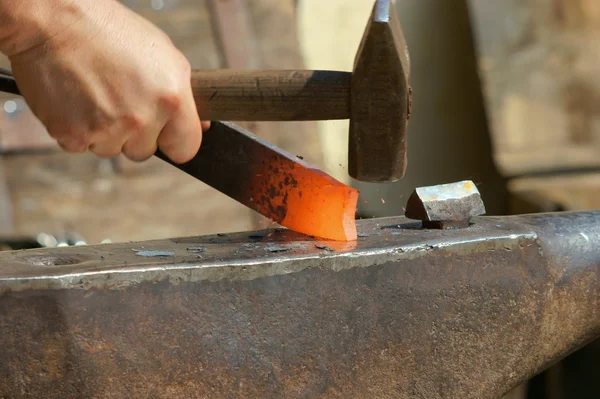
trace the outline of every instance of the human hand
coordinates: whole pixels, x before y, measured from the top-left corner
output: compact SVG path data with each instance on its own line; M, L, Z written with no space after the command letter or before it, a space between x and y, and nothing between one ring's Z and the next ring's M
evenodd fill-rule
M209 127L209 123L200 121L192 93L190 78L191 68L187 60L166 35L148 21L114 0L45 0L52 2L51 19L42 15L31 25L40 31L26 36L33 39L8 48L18 50L8 54L13 72L22 94L31 109L63 149L69 152L83 152L89 150L101 157L111 157L122 153L131 160L142 161L153 155L158 148L175 163L182 163L191 159L197 152L201 143L202 131ZM42 1L30 0L38 5Z

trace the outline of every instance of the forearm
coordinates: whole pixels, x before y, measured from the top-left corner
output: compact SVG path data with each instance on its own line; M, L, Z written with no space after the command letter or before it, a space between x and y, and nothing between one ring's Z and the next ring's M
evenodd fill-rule
M0 52L8 56L14 55L33 47L44 43L51 37L59 33L63 29L81 18L85 2L89 4L89 0L0 0Z

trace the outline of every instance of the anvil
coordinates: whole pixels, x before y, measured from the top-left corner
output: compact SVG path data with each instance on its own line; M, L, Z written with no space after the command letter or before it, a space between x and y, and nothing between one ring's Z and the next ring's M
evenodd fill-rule
M39 249L0 253L0 397L68 398L72 397L349 398L494 399L600 335L600 211L471 218L470 227L451 230L423 229L421 222L399 217L358 221L358 241L320 241L285 229L141 242Z

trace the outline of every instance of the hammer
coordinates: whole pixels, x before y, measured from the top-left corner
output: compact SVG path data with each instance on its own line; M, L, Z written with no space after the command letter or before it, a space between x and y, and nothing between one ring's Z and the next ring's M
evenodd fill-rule
M410 112L409 61L405 41L391 0L376 0L356 56L353 72L296 70L242 71L225 70L193 71L191 82L199 116L204 120L213 120L209 134L204 136L200 150L192 160L184 164L174 165L159 149L155 155L233 199L283 226L312 236L335 240L355 240L357 235L354 219L358 192L306 163L235 125L221 120L249 121L293 121L350 119L348 171L350 176L357 180L372 182L389 182L401 179L406 171L406 130ZM0 91L21 94L10 71L0 70Z
M225 70L193 71L192 84L195 99L200 117L205 120L262 121L296 121L349 119L348 173L355 180L370 182L392 182L400 179L404 176L407 164L406 151L407 122L410 116L411 90L408 84L409 70L409 58L404 36L392 0L376 0L356 55L352 72L317 70L275 70L245 71Z
M256 71L216 70L193 70L191 81L195 100L200 119L207 120L262 121L296 121L349 119L348 173L354 179L367 182L394 182L404 177L407 164L406 151L407 122L410 116L411 100L411 89L408 83L410 64L406 43L392 0L376 0L356 55L352 72L320 70L260 70ZM10 75L10 71L4 71L0 81L0 91L20 94L15 82Z

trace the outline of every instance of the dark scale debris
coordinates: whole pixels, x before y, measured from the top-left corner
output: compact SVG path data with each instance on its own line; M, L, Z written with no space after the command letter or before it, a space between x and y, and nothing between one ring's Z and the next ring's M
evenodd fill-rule
M189 247L185 249L189 252L196 253L201 253L207 250L206 249L205 247L198 246L200 247Z
M249 236L250 239L258 239L263 238L267 236L267 233L265 232L261 232L257 233L254 233L250 235Z
M247 251L253 251L261 248L261 246L259 245L257 245L250 243L240 245Z
M325 245L323 245L315 244L315 247L319 249L328 251L333 252L334 250L334 249Z
M268 246L270 247L265 247L264 250L268 252L284 252L288 251L292 249L291 247L275 246Z

